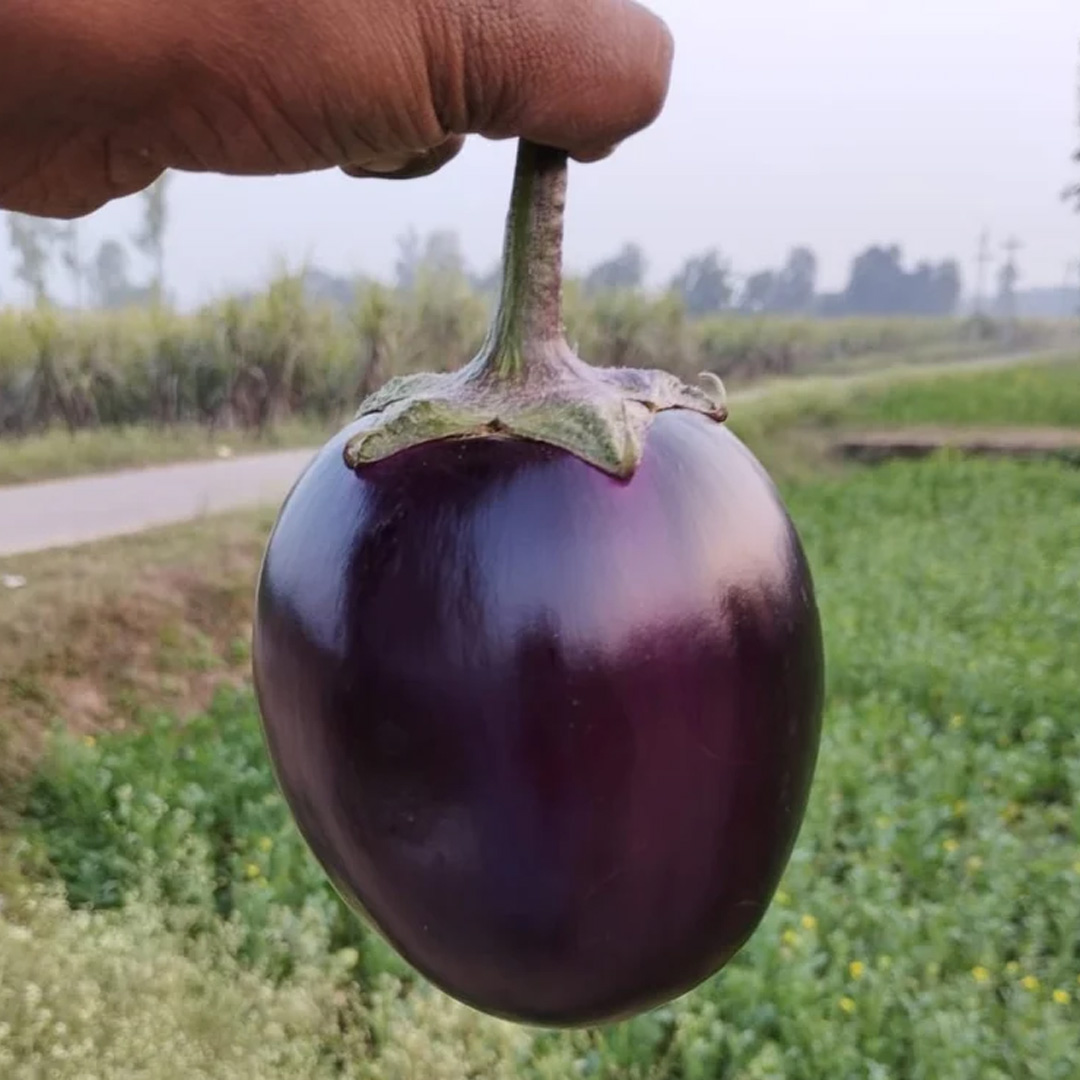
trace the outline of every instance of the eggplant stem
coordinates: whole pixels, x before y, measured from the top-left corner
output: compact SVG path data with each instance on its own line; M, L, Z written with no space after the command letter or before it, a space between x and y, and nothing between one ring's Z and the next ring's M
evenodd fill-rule
M499 304L487 342L481 354L484 374L499 381L524 376L526 366L541 363L547 350L535 347L564 339L562 301L563 238L567 187L568 154L522 139L519 148L503 249L503 279Z
M576 356L564 337L562 310L562 252L568 159L566 153L521 141L506 230L501 298L485 344L469 365L447 374L419 373L393 379L361 404L342 456L349 468L358 469L426 442L515 437L563 449L617 479L630 479L643 458L646 437L656 414L675 409L690 410L722 423L728 414L715 379L707 391L686 386L670 372L592 367Z

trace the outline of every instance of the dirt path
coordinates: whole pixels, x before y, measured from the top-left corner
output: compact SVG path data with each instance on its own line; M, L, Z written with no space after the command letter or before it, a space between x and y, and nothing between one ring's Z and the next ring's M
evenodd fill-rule
M918 458L948 449L975 456L1030 458L1054 457L1073 462L1080 462L1080 431L1060 428L954 428L938 426L920 426L882 430L850 432L838 439L835 447L838 453L851 460L876 463L895 458Z
M69 546L191 520L207 515L280 502L315 452L311 449L249 456L221 462L201 462L131 470L84 478L0 487L0 557ZM852 388L900 378L1007 367L1051 358L1041 355L997 357L979 361L959 361L935 366L915 365L847 376L788 379L732 393L731 403L746 403L792 387L810 387L817 384Z

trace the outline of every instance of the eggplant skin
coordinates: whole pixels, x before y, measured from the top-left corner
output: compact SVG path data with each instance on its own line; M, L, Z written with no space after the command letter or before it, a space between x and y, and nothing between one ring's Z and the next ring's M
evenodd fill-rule
M681 996L723 967L757 928L780 880L801 826L819 749L824 669L821 627L809 569L798 536L768 476L741 442L723 426L687 410L657 415L640 469L620 483L563 451L516 439L429 442L353 473L342 460L350 426L326 445L290 492L268 544L258 588L254 644L255 684L271 761L299 828L336 887L424 977L455 998L492 1015L532 1025L570 1027L617 1021Z

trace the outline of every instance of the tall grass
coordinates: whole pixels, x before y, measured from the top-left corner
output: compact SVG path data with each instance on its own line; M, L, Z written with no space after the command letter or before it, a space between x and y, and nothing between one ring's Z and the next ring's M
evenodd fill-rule
M360 290L350 311L310 302L301 277L282 277L249 303L226 299L187 316L156 308L112 313L61 314L49 309L0 312L0 436L145 424L161 427L188 424L265 433L286 418L337 421L389 376L421 369L446 370L466 362L480 346L487 325L489 300L455 275L425 275L408 294L374 285ZM1056 342L1061 325L1028 321L1006 334L995 323L937 319L856 319L828 320L728 317L691 321L677 297L615 292L588 299L573 281L567 287L567 331L585 359L596 364L663 367L690 379L706 369L732 381L818 370L857 360L939 358L1036 348Z

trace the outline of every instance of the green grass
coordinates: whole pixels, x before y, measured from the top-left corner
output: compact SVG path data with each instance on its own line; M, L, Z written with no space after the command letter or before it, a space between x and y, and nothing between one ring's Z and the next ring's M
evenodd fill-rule
M747 396L732 395L730 426L753 450L774 475L782 479L806 479L840 468L830 453L838 433L855 428L900 427L910 424L937 424L948 427L1047 426L1080 427L1080 354L1072 352L1015 359L1002 358L975 365L951 364L937 369L905 366L890 370L835 378L818 377L770 382Z
M854 396L840 417L841 422L871 426L899 426L907 424L935 424L1020 427L1037 426L1080 427L1080 355L1055 364L1033 364L973 374L952 373L930 380L901 380L877 393L870 391Z
M780 894L758 933L730 967L688 998L626 1025L576 1034L527 1033L479 1018L413 981L381 983L394 961L343 913L299 840L272 783L249 691L222 693L210 714L184 725L164 717L141 730L84 741L61 738L38 774L24 825L24 873L60 875L72 900L117 906L129 887L151 888L157 911L187 911L181 955L198 945L210 987L242 970L258 973L267 989L250 995L255 1016L273 987L336 986L342 1025L307 1023L267 1036L264 1052L294 1044L312 1051L321 1068L343 1053L343 1070L305 1074L463 1080L467 1077L597 1077L603 1080L831 1080L886 1077L920 1080L1072 1080L1080 1072L1080 674L1075 654L1080 635L1080 472L1050 463L985 463L943 458L787 485L787 494L815 570L828 643L828 705L821 761L807 820ZM91 916L57 915L39 950L90 948L114 917L106 911ZM115 992L126 1023L159 1007L135 982L131 995ZM63 929L76 917L106 921L80 936ZM331 970L343 950L356 961L353 980ZM20 973L0 966L0 1004ZM67 1047L73 1038L50 1030L41 1045ZM215 940L227 919L235 934L227 950ZM247 1020L237 1015L236 1045L244 1045ZM135 918L123 938L149 932Z

